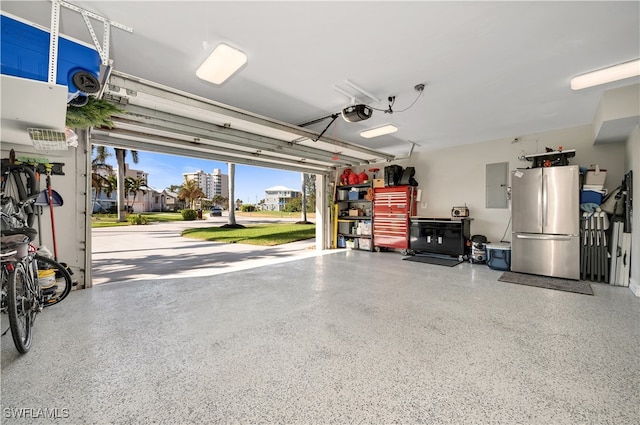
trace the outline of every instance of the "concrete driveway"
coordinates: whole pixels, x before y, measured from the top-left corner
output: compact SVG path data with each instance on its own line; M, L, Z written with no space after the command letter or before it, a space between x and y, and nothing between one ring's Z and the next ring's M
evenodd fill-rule
M221 217L206 218L200 221L159 223L137 226L98 228L92 230L92 281L94 285L99 284L132 280L211 275L245 269L329 253L333 251L316 251L314 239L271 247L213 242L185 238L180 235L183 229L224 225L228 219L226 213ZM280 219L243 217L237 216L235 221L239 224L248 225L269 222L294 222L300 219Z

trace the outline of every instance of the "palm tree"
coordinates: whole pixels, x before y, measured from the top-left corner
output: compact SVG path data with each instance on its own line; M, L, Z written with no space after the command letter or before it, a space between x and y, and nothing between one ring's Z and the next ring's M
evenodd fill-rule
M215 195L212 199L213 205L223 207L228 201L229 200L221 195Z
M195 180L188 179L185 175L185 181L178 191L177 195L179 199L185 201L190 205L192 209L195 209L195 201L204 197L204 193Z
M111 155L104 146L100 146L92 145L92 156L95 151L95 156L93 157L91 166L92 170L91 179L91 184L92 188L95 192L93 197L94 207L104 189L108 193L109 197L113 189L110 181L108 178L112 171L112 167L105 162Z
M110 188L107 189L106 194L110 198L114 190L117 190L117 176L113 174L108 175L109 187Z
M307 210L308 204L313 203L315 206L315 175L302 173L302 191L301 208L302 214L301 221L297 222L297 224L307 224L311 223L307 220ZM313 193L311 200L307 197Z
M235 169L235 163L228 163L228 172L229 196L229 200L234 200L234 191ZM235 209L233 205L229 201L229 206L228 223L220 227L243 228L244 226L236 223L235 214Z
M301 203L301 221L297 222L297 224L309 224L307 217L307 203L306 180L308 175L304 173L301 173L302 184Z
M145 193L147 192L143 189L147 187L145 178L140 178L126 177L125 180L127 199L127 209L129 209L129 199L128 195L134 195L131 203L132 208L135 200L139 191Z
M126 167L125 162L126 155L128 151L126 149L114 148L116 157L118 170L117 181L117 191L118 221L126 221L125 212L125 176L126 172L125 167ZM138 163L138 152L132 149L131 154L134 165Z

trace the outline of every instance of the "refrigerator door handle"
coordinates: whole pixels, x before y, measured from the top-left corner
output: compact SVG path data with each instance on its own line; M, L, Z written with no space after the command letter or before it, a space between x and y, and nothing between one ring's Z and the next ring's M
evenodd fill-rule
M542 224L543 230L547 225L547 214L548 202L547 179L547 175L543 173L542 180Z
M549 235L529 235L515 234L516 238L520 239L543 240L550 240L567 241L572 239L572 237L571 236Z

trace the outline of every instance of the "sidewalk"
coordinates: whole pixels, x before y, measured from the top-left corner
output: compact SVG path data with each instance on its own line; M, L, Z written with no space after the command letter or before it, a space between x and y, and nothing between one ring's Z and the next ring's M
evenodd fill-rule
M184 238L180 234L183 229L212 226L220 226L227 223L227 216L222 216L198 221L158 223L147 225L92 229L92 285L133 280L212 275L331 253L331 250L319 251L315 250L315 239L312 239L271 247L213 242ZM237 217L236 223L246 225L278 221L298 221L295 219L272 219L245 217Z

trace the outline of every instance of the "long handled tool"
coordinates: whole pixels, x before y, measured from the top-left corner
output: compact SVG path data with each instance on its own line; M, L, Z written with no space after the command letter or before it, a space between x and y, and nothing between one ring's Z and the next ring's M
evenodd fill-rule
M63 199L56 191L52 189L51 180L51 172L53 164L46 164L46 190L40 193L40 194L36 200L35 205L48 205L50 210L50 214L52 230L52 235L54 255L54 259L58 261L54 217L53 206L63 206Z
M54 258L57 262L57 251L55 231L53 208L55 206L63 206L63 199L59 193L52 189L51 180L51 172L53 164L45 164L46 168L46 189L40 193L35 202L35 206L39 206L40 210L38 213L38 227L39 233L41 232L40 221L40 215L42 206L46 205L49 206L50 212L54 253ZM41 240L39 245L42 245Z
M587 227L588 217L588 213L583 212L582 216L581 237L581 252L580 261L581 279L586 281L587 271L587 251L588 231Z
M607 232L609 228L609 223L607 214L601 210L600 215L602 221L603 235L603 258L604 282L609 284L609 263L610 261L608 251L608 247Z

